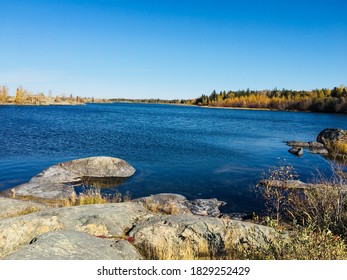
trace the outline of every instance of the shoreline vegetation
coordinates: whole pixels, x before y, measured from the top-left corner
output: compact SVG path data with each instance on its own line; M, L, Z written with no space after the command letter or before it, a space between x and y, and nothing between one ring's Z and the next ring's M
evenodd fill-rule
M0 86L0 105L32 105L36 106L59 105L84 105L87 103L112 103L107 99L103 99L99 98L99 99L92 97L84 97L76 96L76 97L71 94L67 97L65 94L54 96L49 92L47 97L43 92L35 94L28 90L24 89L21 87L17 88L16 91L15 96L9 96L8 90L6 86Z
M234 109L257 110L295 111L310 112L335 113L347 114L347 90L346 86L342 85L331 89L326 88L310 90L292 90L282 89L280 90L276 88L272 90L255 90L221 91L218 94L215 90L209 95L202 95L195 99L175 99L171 100L151 99L126 99L122 98L114 99L109 99L113 102L148 103L172 104L185 105L194 105L209 108L223 108Z
M292 90L282 89L280 90L276 88L271 90L256 90L220 91L218 94L215 90L209 95L203 95L194 99L174 99L170 100L160 99L143 99L113 98L107 99L103 98L85 97L73 96L71 93L68 97L64 95L53 97L50 91L47 96L43 93L34 94L20 87L16 91L15 96L9 96L7 86L0 86L0 105L83 105L89 103L123 103L121 102L134 103L164 104L197 106L209 108L225 108L234 109L257 110L293 111L308 112L335 113L347 114L347 90L346 86L342 85L331 89L326 88L310 90Z

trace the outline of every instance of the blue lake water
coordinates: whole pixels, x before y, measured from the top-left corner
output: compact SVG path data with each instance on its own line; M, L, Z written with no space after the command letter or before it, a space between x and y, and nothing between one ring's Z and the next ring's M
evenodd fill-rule
M166 192L178 193L184 195L190 199L214 197L227 202L223 212L249 212L258 211L263 208L263 201L254 193L254 186L261 177L263 172L274 166L280 161L286 160L296 168L302 181L310 180L317 174L316 170L329 173L329 162L321 156L306 152L299 158L288 153L288 147L282 142L288 140L298 140L309 141L314 140L320 131L328 127L338 127L347 129L347 115L288 112L216 109L166 105L115 103L117 104L89 104L85 106L0 106L0 190L10 188L26 181L47 167L60 162L78 158L94 156L110 156L122 158L134 166L137 172L117 189L122 193L130 192L132 198Z

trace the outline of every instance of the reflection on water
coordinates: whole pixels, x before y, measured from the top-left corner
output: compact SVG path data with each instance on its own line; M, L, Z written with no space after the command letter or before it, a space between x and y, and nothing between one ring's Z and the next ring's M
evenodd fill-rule
M82 177L82 184L85 185L92 187L101 188L105 188L112 189L117 187L123 183L127 180L127 178L121 177L95 177L86 176Z

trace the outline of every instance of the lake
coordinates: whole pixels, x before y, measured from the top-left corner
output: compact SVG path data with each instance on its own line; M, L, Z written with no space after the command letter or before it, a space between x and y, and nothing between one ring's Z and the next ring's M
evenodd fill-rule
M302 181L309 181L317 176L317 169L329 175L329 161L320 155L310 154L307 150L301 158L291 155L283 141L290 140L313 141L321 130L328 127L336 127L347 129L347 115L293 112L263 111L208 108L168 105L115 103L116 104L90 104L83 106L0 106L0 190L10 188L26 181L44 169L57 163L73 159L94 156L111 156L124 159L136 168L136 174L117 188L122 193L129 191L132 198L167 192L181 194L190 199L215 197L228 203L221 211L226 212L250 212L263 210L263 201L254 191L255 184L268 169L285 160L295 167Z

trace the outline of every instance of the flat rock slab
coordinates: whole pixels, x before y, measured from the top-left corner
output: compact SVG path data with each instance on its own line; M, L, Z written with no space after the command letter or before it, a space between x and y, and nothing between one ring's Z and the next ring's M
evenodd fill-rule
M31 212L34 212L42 210L47 208L47 206L38 203L27 201L17 200L9 198L1 197L0 198L0 219L4 218L17 216L27 214Z
M10 260L138 260L143 258L141 256L137 251L135 247L128 242L123 240L106 239L98 238L86 233L74 231L61 231L57 232L49 232L36 237L27 245L22 247L17 251L7 256L5 259Z
M0 220L0 258L17 251L21 246L29 244L31 240L41 234L52 231L59 231L63 230L85 232L95 236L113 237L125 235L140 219L146 218L151 216L150 212L140 203L128 202L130 203L123 203L101 204L80 206L42 210L42 211L21 216L10 218Z
M28 196L33 198L48 199L60 199L69 198L74 192L74 186L81 183L83 178L126 178L131 176L135 173L135 169L125 161L121 159L109 157L91 157L60 163L48 168L32 178L29 182L23 184L4 192L4 195L13 197L16 196Z

